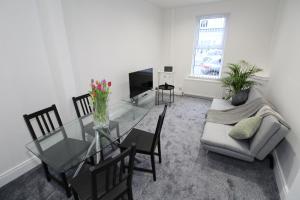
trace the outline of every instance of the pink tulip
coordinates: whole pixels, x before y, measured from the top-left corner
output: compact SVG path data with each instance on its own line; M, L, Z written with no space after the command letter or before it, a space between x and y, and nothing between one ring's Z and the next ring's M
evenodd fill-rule
M97 87L100 92L102 89L101 83L100 85L99 83Z

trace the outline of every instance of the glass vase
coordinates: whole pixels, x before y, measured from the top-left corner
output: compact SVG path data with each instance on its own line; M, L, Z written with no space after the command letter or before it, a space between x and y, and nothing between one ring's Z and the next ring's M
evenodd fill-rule
M96 128L108 128L109 124L109 116L108 101L108 97L104 98L101 98L97 99L94 103L94 111L93 115L94 119L94 124Z

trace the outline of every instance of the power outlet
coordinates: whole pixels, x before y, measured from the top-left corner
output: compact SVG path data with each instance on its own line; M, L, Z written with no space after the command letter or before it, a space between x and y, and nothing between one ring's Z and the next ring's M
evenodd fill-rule
M182 95L183 96L184 95L183 90L183 88L182 87L178 87L177 92L178 95Z

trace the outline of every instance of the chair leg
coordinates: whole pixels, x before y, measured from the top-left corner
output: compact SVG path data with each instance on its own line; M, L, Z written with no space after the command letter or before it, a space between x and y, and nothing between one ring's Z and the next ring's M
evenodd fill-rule
M44 169L45 175L47 179L47 181L51 181L51 176L49 172L48 167L46 163L42 162L43 167Z
M71 193L69 185L67 180L66 175L65 173L61 173L60 175L62 180L63 185L66 192L66 194L68 198L71 197Z
M125 195L126 193L122 195L120 199L123 200L125 200Z
M153 180L156 181L156 176L155 163L155 159L154 154L151 154L151 163L153 175Z
M158 149L159 159L159 163L163 162L162 161L161 156L161 144L159 140L158 143Z
M91 165L95 165L95 161L93 156L90 156L89 158L89 162Z
M128 200L133 200L133 194L131 186L128 190Z
M73 188L72 191L72 192L75 200L79 200L79 197L77 193Z
M122 168L122 172L125 173L126 172L125 169L126 168L125 165L124 159L121 159L121 166L120 167ZM125 150L122 149L120 149L120 153L121 153Z
M269 167L272 169L274 169L274 158L272 154L270 153L267 157L269 160Z

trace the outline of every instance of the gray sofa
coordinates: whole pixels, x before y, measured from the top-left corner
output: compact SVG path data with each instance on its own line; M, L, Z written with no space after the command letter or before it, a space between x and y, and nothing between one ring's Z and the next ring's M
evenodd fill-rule
M275 117L271 116L266 116L268 117L263 118L261 125L254 137L248 140L238 140L234 139L228 135L233 126L208 122L205 125L203 134L201 137L201 142L203 147L208 150L225 155L236 158L251 162L256 158L262 160L266 157L287 134L289 131L285 126L281 125ZM213 99L211 109L222 110L234 107L228 101L221 99ZM246 103L251 101L262 95L255 89L251 89L248 99Z

